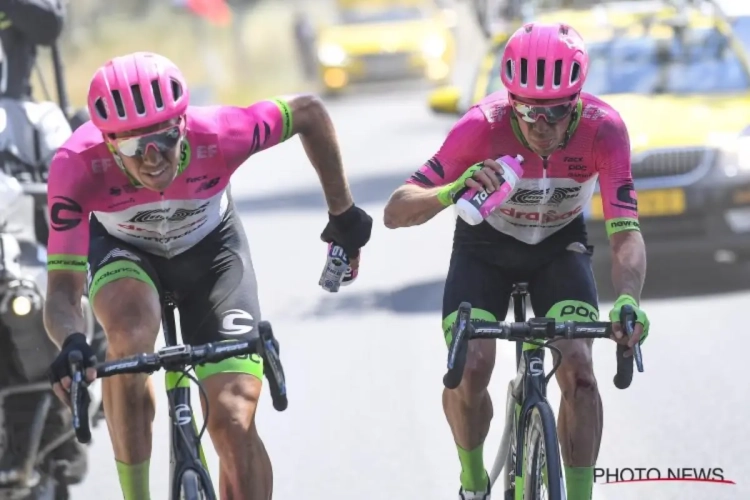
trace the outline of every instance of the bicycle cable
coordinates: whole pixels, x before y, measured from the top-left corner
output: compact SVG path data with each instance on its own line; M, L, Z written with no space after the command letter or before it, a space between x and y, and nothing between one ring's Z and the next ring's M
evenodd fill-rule
M210 407L206 391L199 379L189 372L194 369L194 365L190 367L182 369L180 378L178 380L177 385L186 377L198 386L199 394L199 399L205 403L204 405L205 409L203 423L202 427L197 437L198 441L200 442L207 428L207 424L210 413ZM182 427L178 426L185 440L188 441L187 437L182 429Z
M558 369L561 363L562 359L562 354L559 348L558 348L550 344L557 341L561 339L555 339L545 342L541 342L532 340L528 340L524 341L526 343L549 349L558 355L556 360L553 356L553 364L552 368L550 372L545 378L545 383L548 384Z

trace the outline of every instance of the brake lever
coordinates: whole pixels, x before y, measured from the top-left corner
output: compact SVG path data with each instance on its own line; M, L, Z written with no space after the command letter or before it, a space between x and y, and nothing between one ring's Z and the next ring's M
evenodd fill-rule
M90 396L88 392L88 385L85 378L85 369L83 365L83 359L80 351L74 351L69 354L68 360L71 376L70 398L71 402L72 422L78 442L85 444L91 442L91 435L88 411L90 403Z
M629 339L633 336L636 322L636 315L632 305L624 305L621 310L620 317L621 325ZM633 346L633 354L638 372L642 373L644 371L640 341Z

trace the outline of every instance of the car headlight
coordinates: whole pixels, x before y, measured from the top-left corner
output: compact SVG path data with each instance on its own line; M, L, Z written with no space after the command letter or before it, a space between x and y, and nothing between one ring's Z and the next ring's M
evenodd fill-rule
M318 58L321 63L325 65L335 66L343 64L345 61L347 56L345 51L341 46L334 44L324 44L319 47L318 52Z
M446 39L440 36L434 35L428 37L423 40L421 49L423 54L428 57L435 58L441 57L444 53L447 47Z
M736 140L737 167L744 172L750 172L750 136L742 136Z
M720 147L722 151L722 165L726 175L732 177L742 174L750 174L750 136L725 136L717 137L709 137L709 144Z

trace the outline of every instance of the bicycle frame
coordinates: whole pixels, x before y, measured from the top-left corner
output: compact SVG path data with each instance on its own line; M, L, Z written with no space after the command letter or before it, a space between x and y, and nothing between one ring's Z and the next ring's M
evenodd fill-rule
M208 469L204 453L198 437L197 427L194 419L190 394L190 379L181 372L166 371L165 379L171 425L170 434L170 476L169 499L180 500L182 475L189 470L193 470L198 476L204 491L206 500L216 500L216 496ZM166 298L162 308L162 323L166 346L173 346L178 345L176 330L175 312L176 307L172 299Z
M547 384L544 368L545 354L545 349L535 344L516 342L516 353L517 375L510 383L511 402L508 400L506 416L514 420L506 420L506 424L515 426L515 456L508 455L507 467L504 474L505 480L505 490L514 489L517 484L516 478L524 478L525 474L524 467L525 460L523 447L517 444L523 443L527 428L528 416L533 408L541 402L546 402ZM514 310L514 321L519 322L526 321L526 299L528 294L526 284L519 283L514 288L512 295ZM514 484L511 484L508 472L512 465L514 469Z

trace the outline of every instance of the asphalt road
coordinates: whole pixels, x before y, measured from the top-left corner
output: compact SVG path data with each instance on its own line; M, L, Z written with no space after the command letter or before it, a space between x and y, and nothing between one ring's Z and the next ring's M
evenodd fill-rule
M324 262L325 246L318 237L326 221L325 206L316 176L297 139L256 156L234 176L233 192L251 241L264 317L272 322L282 345L283 362L288 376L290 405L285 413L276 413L264 392L257 424L274 464L276 500L324 500L456 499L460 466L440 402L446 351L439 326L442 285L448 262L454 215L448 210L424 226L394 231L382 226L382 210L389 193L438 148L450 123L429 115L424 89L398 87L349 97L330 103L356 201L376 219L372 242L365 248L359 280L336 295L327 294L316 285ZM606 340L595 343L595 367L605 408L605 427L599 466L612 468L703 468L720 468L736 485L661 482L595 486L594 499L722 500L750 498L750 433L747 429L749 384L743 374L744 309L750 301L741 276L734 274L733 290L701 296L688 293L717 278L678 268L655 268L647 285L648 297L643 303L652 321L652 334L644 349L646 373L637 375L630 389L620 392L610 383L615 371L614 345ZM94 431L88 480L73 489L73 499L119 498L119 485L105 424ZM156 375L158 403L151 471L152 499L166 499L168 472L168 425L162 375ZM491 389L498 407L503 405L507 380L514 375L512 345L501 348ZM486 445L486 464L491 466L502 429L502 416L497 416ZM217 478L218 462L207 438L205 444L212 475ZM548 394L556 410L561 396L555 383ZM668 289L663 286L666 279L682 280ZM604 293L610 286L605 276L599 287ZM605 302L600 307L604 314L611 305Z

